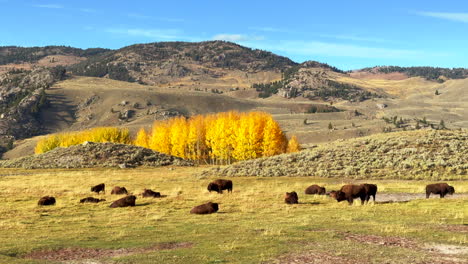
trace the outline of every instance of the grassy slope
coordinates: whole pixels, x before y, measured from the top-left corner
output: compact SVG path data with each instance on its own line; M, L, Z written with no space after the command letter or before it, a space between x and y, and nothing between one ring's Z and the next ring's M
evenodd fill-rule
M373 178L402 179L430 179L434 180L461 179L468 180L466 158L468 154L468 131L438 131L418 130L420 131L399 132L375 135L363 138L348 140L343 140L323 145L315 149L294 153L236 163L232 165L214 169L205 173L209 175L214 174L232 176L306 176L329 177Z
M323 184L328 188L337 188L345 182L339 179L294 178L234 178L234 193L221 195L206 192L206 186L210 179L199 179L192 176L204 168L160 168L132 170L50 170L46 171L0 170L0 234L2 241L0 248L0 263L46 263L41 261L25 260L18 257L35 250L75 247L106 248L143 248L162 242L193 242L193 248L166 250L115 258L118 263L222 263L258 263L291 252L311 252L341 257L347 262L356 261L379 263L435 263L438 256L423 249L424 245L435 243L467 246L466 233L450 231L452 227L461 228L466 224L466 198L416 200L408 203L398 204L355 205L350 207L344 203L338 203L326 197L303 196L303 189L313 183ZM117 197L109 194L99 195L109 201L101 204L79 204L77 200L90 195L89 187L105 181L108 189L114 185L124 186L132 192L140 193L145 187L160 191L169 197L156 200L138 197L136 208L108 209L108 204ZM383 238L398 237L411 240L422 247L418 249L356 242L345 238L348 234L361 235L373 234ZM426 182L375 181L382 192L422 192ZM212 215L195 216L188 213L192 207L208 201L220 202L220 212ZM286 205L283 201L283 192L295 190L299 193L301 205ZM57 199L57 205L50 207L37 207L36 202L42 195L54 195ZM458 192L468 192L468 182L452 182Z

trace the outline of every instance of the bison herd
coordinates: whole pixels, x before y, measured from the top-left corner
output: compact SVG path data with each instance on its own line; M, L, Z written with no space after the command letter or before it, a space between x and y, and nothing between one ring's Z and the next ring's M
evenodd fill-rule
M328 195L339 202L347 200L349 204L353 204L354 199L359 198L362 204L369 201L372 196L374 203L377 190L377 185L364 183L366 184L354 185L350 184L342 186L340 190L336 191L331 191L327 193L325 188L314 184L305 189L305 194L310 195ZM137 198L135 195L129 195L125 187L116 186L112 189L111 194L120 195L125 193L126 196L111 203L110 208L135 206L135 202ZM437 183L435 184L430 184L426 186L426 198L429 198L430 194L439 194L441 199L448 194L452 195L455 191L454 187L444 183ZM214 191L221 194L224 189L232 194L233 184L231 180L218 179L209 183L207 189L209 192ZM207 202L207 203L193 207L190 212L192 214L209 214L217 212L220 209L218 203ZM286 204L298 204L298 194L295 191L291 192L286 192L284 200ZM55 197L45 196L38 201L38 205L44 206L47 205L54 205L56 202ZM160 193L149 189L145 189L141 196L146 197L158 198L163 197ZM80 203L99 203L107 200L91 197L87 197L80 200ZM92 187L90 191L99 194L101 192L105 193L105 184L102 183Z

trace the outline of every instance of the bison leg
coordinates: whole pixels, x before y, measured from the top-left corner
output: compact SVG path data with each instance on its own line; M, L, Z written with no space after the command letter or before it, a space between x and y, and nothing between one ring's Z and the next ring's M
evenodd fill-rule
M371 196L373 196L373 200L375 203L375 194Z
M430 192L426 192L426 199L428 199L430 195Z
M445 195L442 191L440 194L440 198L444 198Z
M349 198L347 199L350 206L351 205L353 204L353 198Z

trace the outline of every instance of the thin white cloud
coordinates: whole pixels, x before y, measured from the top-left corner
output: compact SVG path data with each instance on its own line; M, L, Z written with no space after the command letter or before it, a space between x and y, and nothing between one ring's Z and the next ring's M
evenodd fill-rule
M54 9L61 9L65 7L63 5L53 4L36 4L38 5L33 5L33 7L43 8Z
M247 29L253 30L267 32L288 32L288 30L280 28L270 27L250 27Z
M95 9L85 8L80 8L79 11L87 13L96 13L97 11Z
M358 41L371 42L381 43L388 42L392 42L386 39L369 37L364 37L352 35L348 35L336 34L337 35L329 34L321 34L320 37L337 39L344 40Z
M180 36L181 32L180 30L174 29L141 29L137 28L127 29L117 29L113 28L115 29L109 29L105 30L106 32L119 35L138 37L144 37L156 40L176 40L183 37Z
M162 17L156 17L142 14L138 13L129 13L128 15L127 13L127 17L136 19L145 20L156 20L168 22L183 22L186 20L178 18Z
M422 16L432 17L442 19L459 22L468 23L468 13L461 13L443 12L427 12L421 11L415 13Z
M319 55L323 56L342 57L348 57L368 59L418 59L427 57L427 52L416 50L382 48L347 44L330 43L326 42L314 41L307 42L301 41L285 41L283 42L267 45L258 45L260 48L268 50L290 54L305 56L315 56ZM435 53L430 53L431 56L446 56L449 54Z
M239 34L217 34L211 39L216 40L222 40L235 42L246 41L255 41L262 40L265 38L262 36L258 36Z

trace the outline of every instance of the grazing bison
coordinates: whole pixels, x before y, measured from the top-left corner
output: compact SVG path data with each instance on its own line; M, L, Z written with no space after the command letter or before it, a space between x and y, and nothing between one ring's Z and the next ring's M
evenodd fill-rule
M377 185L373 184L362 184L363 185L366 191L366 202L368 202L369 201L371 196L373 197L373 201L375 202L375 198L377 191Z
M82 199L81 198L80 203L97 203L102 202L107 200L103 199L100 199L91 197L87 197Z
M136 196L132 195L131 195L124 197L113 202L110 206L111 208L124 207L135 206L135 204Z
M431 193L440 195L440 198L445 198L443 197L447 194L454 195L452 194L456 192L455 191L454 187L449 185L446 183L436 183L434 184L430 184L426 186L426 198L430 198L429 197Z
M144 189L144 191L141 195L144 197L150 197L157 198L161 197L161 196L160 192L155 192L149 189Z
M218 203L216 203L208 202L208 203L197 206L191 209L190 213L193 214L209 214L217 212L219 209Z
M310 186L305 189L305 194L315 194L322 195L326 193L326 189L323 187L321 187L315 184Z
M286 192L285 197L285 203L290 204L298 204L298 196L296 192L294 191L290 193Z
M113 188L111 192L111 194L128 194L128 193L125 187L121 187L117 186Z
M50 205L54 205L56 202L55 198L50 196L46 196L42 197L38 202L38 205L43 206Z
M91 187L91 192L96 192L98 195L101 191L105 193L105 185L106 184L102 183L100 184L99 184L95 186Z
M232 192L233 186L233 184L231 180L217 179L209 184L207 188L209 192L214 191L219 192L217 193L222 193L223 190L228 190L228 192Z
M349 184L351 185L346 185L342 186L342 188L334 194L334 198L339 202L346 200L350 203L348 204L353 204L353 200L356 198L360 198L361 200L361 204L364 204L364 202L367 196L366 188L362 185L353 185Z

